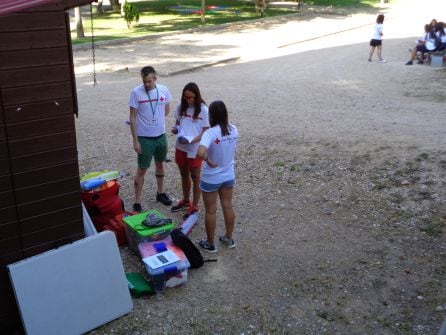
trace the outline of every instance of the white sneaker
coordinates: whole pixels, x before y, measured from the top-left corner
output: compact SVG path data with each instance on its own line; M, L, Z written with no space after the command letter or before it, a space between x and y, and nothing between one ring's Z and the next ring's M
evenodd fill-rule
M384 59L381 59L377 62L382 63L386 63L388 62Z

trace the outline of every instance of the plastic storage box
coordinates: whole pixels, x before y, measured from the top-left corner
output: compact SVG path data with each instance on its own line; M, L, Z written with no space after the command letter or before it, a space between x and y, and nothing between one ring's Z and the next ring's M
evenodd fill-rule
M127 241L129 248L135 252L138 252L138 244L144 242L148 242L157 241L166 238L174 227L174 223L166 224L165 225L153 228L150 228L144 225L143 222L149 214L155 214L160 217L164 218L163 214L155 210L152 210L144 212L138 214L125 217L122 219L125 223L125 232L127 237Z
M156 269L153 269L145 263L144 264L148 273L151 286L157 291L161 291L168 287L173 287L187 283L187 275L190 264L182 250L173 244L170 236L162 241L146 242L140 243L138 246L139 251L142 259L156 254L165 250L171 250L177 255L180 260L174 263L160 267Z
M119 246L126 245L127 241L125 230L125 225L126 225L122 219L128 216L134 215L134 213L128 212L127 213L126 211L122 213L117 215L112 219L109 220L107 224L103 226L103 230L108 230L112 231L115 235Z

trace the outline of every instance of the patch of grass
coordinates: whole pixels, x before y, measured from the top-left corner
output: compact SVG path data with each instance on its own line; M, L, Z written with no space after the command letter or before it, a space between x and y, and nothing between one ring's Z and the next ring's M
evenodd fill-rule
M428 235L428 236L433 237L437 237L441 235L443 230L446 225L446 223L444 219L438 218L436 218L428 222L425 226L420 228L420 230Z
M361 7L359 6L366 7L370 7L375 5L380 2L379 1L371 0L304 0L304 3L307 4L323 6L336 6L340 7L341 6L345 7L350 6L348 7L354 6Z
M391 326L391 322L387 317L383 316L377 316L376 321L380 324L385 327L389 327Z
M395 204L399 204L403 203L405 199L401 194L396 193L391 195L391 202Z
M412 329L412 328L409 322L400 322L399 324L398 322L398 327L400 331L401 331L405 334L413 334L410 332Z
M99 15L93 11L93 26L95 41L103 41L124 38L139 37L164 32L185 30L202 26L209 26L256 19L261 18L261 13L255 6L255 1L227 0L206 0L205 23L201 19L201 0L191 0L186 3L176 0L155 0L134 2L130 1L139 13L139 22L128 28L125 20L119 12L107 11ZM380 2L378 0L316 0L304 2L310 4L328 6L354 6L360 8L372 7ZM275 7L268 4L264 17L271 17L299 13L295 1L289 1L294 6L285 6ZM91 26L90 15L84 14L83 22L85 38L76 38L76 30L74 24L71 30L72 44L90 43L91 39Z
M133 3L139 13L139 23L135 24L129 29L125 20L118 12L106 12L101 15L94 14L93 23L95 40L99 41L133 37L138 37L156 33L190 29L202 26L209 26L221 24L255 19L260 18L260 12L256 10L254 2L248 2L235 0L230 2L222 0L208 0L206 3L207 10L205 14L205 24L201 20L201 0L193 0L184 5L175 0L154 0L152 1L143 1ZM83 19L85 38L76 38L76 33L75 29L71 29L73 45L91 41L91 24L90 17L85 16ZM297 13L298 9L294 6L287 8L277 8L271 7L266 9L265 16L270 17ZM219 10L214 10L209 6L215 6Z
M414 216L408 212L401 210L397 210L390 214L390 217L393 222L404 222L412 218Z

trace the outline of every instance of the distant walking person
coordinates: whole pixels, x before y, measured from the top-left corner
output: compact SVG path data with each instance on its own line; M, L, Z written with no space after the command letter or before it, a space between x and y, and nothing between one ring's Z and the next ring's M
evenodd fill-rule
M228 113L225 104L221 101L213 101L209 107L209 121L211 127L203 133L198 150L198 156L204 160L201 176L200 186L205 209L205 226L207 238L200 241L199 246L207 252L212 253L218 252L214 242L216 227L217 198L219 196L225 224L225 235L219 237L220 242L230 248L234 248L236 245L232 236L233 235L235 216L232 204L233 188L235 181L235 174L234 161L238 138L238 133L237 128L228 122Z
M172 98L167 86L156 84L157 76L155 69L149 65L141 69L142 84L134 88L131 93L129 101L130 113L130 126L133 143L133 148L137 154L138 165L134 181L134 189L135 193L134 198L133 210L137 212L142 212L141 199L145 173L150 166L153 157L155 163L155 175L157 183L157 187L156 200L167 206L171 205L172 201L164 191L164 162L166 158L168 150L168 145L165 126L165 117L170 113L170 102Z
M372 38L370 41L370 47L371 45L368 62L372 62L372 58L375 50L376 47L377 49L378 62L383 63L387 63L385 62L387 61L382 58L382 48L383 32L383 28L384 16L385 15L381 14L377 16L377 17Z

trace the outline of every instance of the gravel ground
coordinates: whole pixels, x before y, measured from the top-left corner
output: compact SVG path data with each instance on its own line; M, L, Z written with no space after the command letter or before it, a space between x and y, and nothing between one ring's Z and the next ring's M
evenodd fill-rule
M93 334L436 334L446 314L446 236L446 190L445 94L446 70L425 66L404 67L409 48L433 13L425 13L411 0L406 0L404 12L397 6L386 8L384 56L387 64L367 63L368 43L376 13L336 14L309 14L268 21L266 25L252 23L208 31L172 35L98 49L98 85L94 88L88 69L89 51L75 51L75 57L80 115L77 121L79 157L82 172L109 169L123 171L121 196L129 209L132 202L132 177L136 164L128 127L123 123L128 117L127 101L131 88L139 84L137 69L143 64L154 64L162 74L159 79L177 99L185 82L198 82L207 101L223 99L229 107L230 117L240 131L234 204L237 216L234 237L239 245L231 251L219 245L218 261L188 272L188 285L166 290L162 293L135 299L133 312L94 330ZM149 170L145 186L144 207L157 209L180 222L180 215L155 202L153 170ZM181 195L180 177L174 162L166 165L166 190L176 198ZM123 246L121 253L126 271L146 272L137 256ZM173 75L177 71L226 59L239 56L236 62ZM193 241L204 236L203 217L201 213L199 222L190 235ZM174 155L173 140L170 136L170 158ZM221 232L223 224L220 212L218 223ZM174 123L170 116L168 128Z

